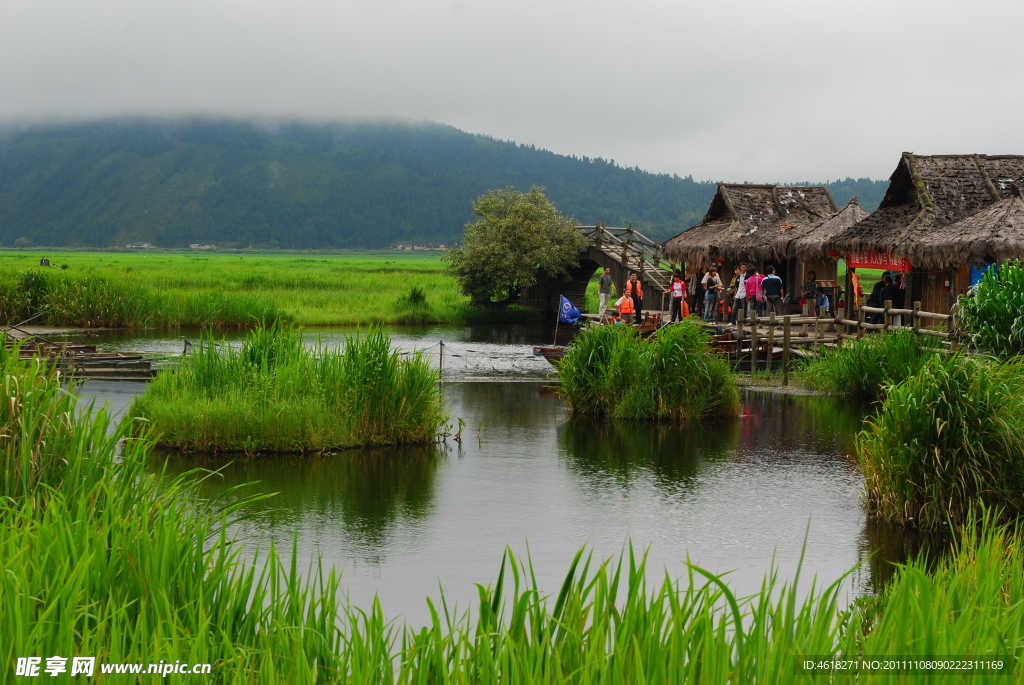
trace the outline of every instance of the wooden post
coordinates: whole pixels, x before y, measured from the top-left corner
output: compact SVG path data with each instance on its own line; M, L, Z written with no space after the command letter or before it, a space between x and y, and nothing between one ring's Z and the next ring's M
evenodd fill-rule
M735 355L737 364L739 363L741 356L741 349L743 337L743 332L744 322L743 317L737 317L737 325L736 348Z
M913 308L914 312L912 316L912 330L915 335L919 335L919 329L921 325L919 313L921 309L921 302L916 300L913 304Z
M753 375L756 369L757 361L758 330L756 325L756 323L751 332L750 358L751 368L751 374Z
M812 306L805 302L803 306L802 313L803 317L808 318L811 314L808 307ZM802 327L802 337L809 337L809 325L805 322Z
M816 339L815 348L819 350L824 339L824 329L823 322L825 319L823 313L825 308L817 310L818 315L816 323Z
M853 289L853 280L849 265L847 264L845 271L845 307L843 311L843 318L847 320L851 320L854 307L856 295ZM859 303L856 303L858 307L859 309Z
M790 357L791 335L791 317L787 315L784 319L783 350L782 366L783 380L783 385L788 385L788 380Z
M856 336L859 341L863 338L865 327L864 329L866 314L863 308L858 308L858 319L857 332Z
M887 299L884 303L884 326L883 331L888 332L890 328L892 320L892 317L889 311L892 307L892 301Z
M769 371L771 370L773 356L772 351L774 340L774 332L776 320L774 309L770 314L767 341L767 345L768 351L766 355L766 370Z

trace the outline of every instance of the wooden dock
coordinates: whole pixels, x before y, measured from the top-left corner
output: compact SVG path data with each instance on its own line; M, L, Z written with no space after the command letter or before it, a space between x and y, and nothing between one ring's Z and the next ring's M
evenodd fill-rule
M76 341L57 341L55 337L83 331L70 331L59 329L47 329L44 334L36 327L29 327L22 323L4 328L6 346L10 349L17 345L22 360L43 359L55 366L61 375L75 380L96 379L138 381L150 380L158 374L153 360L136 353L120 352L98 352L95 343Z

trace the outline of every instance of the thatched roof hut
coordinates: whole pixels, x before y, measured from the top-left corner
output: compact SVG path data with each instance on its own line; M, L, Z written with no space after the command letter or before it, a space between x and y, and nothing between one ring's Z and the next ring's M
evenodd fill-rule
M708 210L701 223L664 242L664 254L672 261L683 262L696 268L705 268L718 256L730 261L776 259L774 244L787 231L815 224L834 215L837 209L828 190L821 186L788 186L737 184L720 184Z
M988 207L1007 196L1012 183L1024 178L1024 156L950 155L923 156L905 152L891 178L886 195L874 213L827 241L825 247L836 250L845 255L873 250L883 250L896 257L908 256L914 244L941 228L949 226Z
M831 216L816 222L783 230L781 236L774 241L773 248L776 258L781 259L794 257L803 261L828 259L829 249L826 245L829 240L866 218L870 214L859 206L857 197L852 197L846 206Z
M1007 260L1024 258L1024 202L1019 184L1014 183L1009 186L1009 193L1006 197L959 221L932 231L906 248L906 255L915 266L927 269L992 261L999 263Z

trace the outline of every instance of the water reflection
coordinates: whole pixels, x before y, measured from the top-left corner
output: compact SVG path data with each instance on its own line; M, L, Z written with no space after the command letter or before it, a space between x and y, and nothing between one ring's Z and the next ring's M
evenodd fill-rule
M389 450L352 450L331 455L298 457L279 456L229 461L163 452L153 455L155 464L165 464L170 476L198 467L218 472L201 483L199 495L214 498L230 488L252 483L254 487L240 490L240 494L275 493L273 497L257 501L248 509L251 524L262 528L288 531L298 529L317 533L342 526L353 547L378 560L396 525L413 525L430 514L434 504L438 467L446 459L443 447L431 445Z
M559 430L558 443L570 469L593 484L614 487L628 487L650 479L661 487L672 491L694 484L701 469L705 464L734 458L741 430L741 421L735 420L695 423L680 427L661 424L641 424L619 421L608 422L573 417Z

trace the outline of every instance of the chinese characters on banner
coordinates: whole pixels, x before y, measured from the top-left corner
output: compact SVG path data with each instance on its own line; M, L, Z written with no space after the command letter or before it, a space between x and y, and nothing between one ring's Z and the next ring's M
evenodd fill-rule
M860 268L879 269L902 272L906 273L911 271L912 267L908 259L891 257L887 252L868 251L850 253L846 258L846 263L848 267Z

